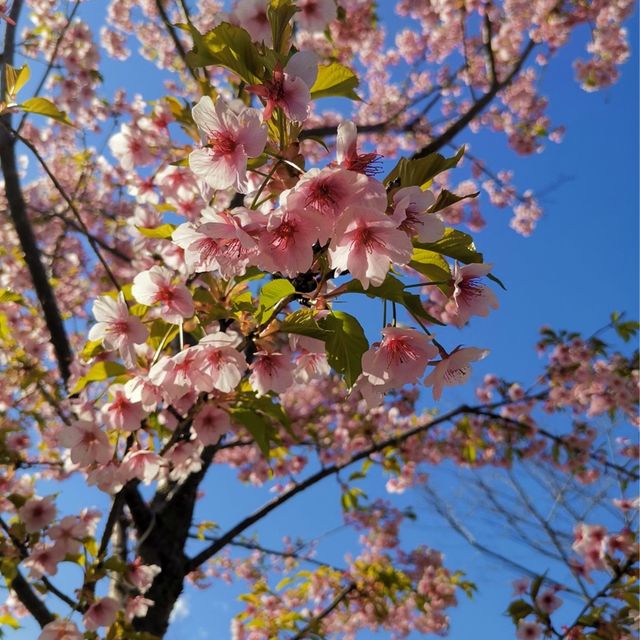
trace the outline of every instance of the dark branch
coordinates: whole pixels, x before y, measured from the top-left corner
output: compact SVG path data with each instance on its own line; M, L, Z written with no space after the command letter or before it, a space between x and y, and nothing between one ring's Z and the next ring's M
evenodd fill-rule
M11 218L19 240L26 264L33 282L36 295L41 305L60 373L65 386L70 376L70 367L73 357L67 335L54 292L41 259L41 254L28 215L20 184L15 155L15 140L10 133L11 127L11 114L7 113L0 118L0 161L5 183L5 190ZM2 60L3 64L13 64L15 49L15 35L16 27L6 23L6 28ZM23 0L15 0L11 12L12 19L17 23ZM0 95L4 97L6 90L6 77L3 71L0 80Z

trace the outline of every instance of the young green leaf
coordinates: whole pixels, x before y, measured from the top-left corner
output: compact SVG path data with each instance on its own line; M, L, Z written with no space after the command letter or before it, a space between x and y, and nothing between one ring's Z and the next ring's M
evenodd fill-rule
M458 164L464 153L464 147L461 147L454 157L448 158L436 153L431 154L422 158L413 159L401 158L397 164L384 181L385 186L398 179L401 187L414 186L421 186L433 179L436 175L454 167Z
M327 356L329 364L335 371L343 375L348 386L352 387L362 370L361 358L369 347L364 331L356 318L344 312L334 311L319 323L322 329L330 332L330 336L325 339Z
M23 111L49 117L63 124L73 126L66 113L62 111L52 102L46 98L38 97L34 97L28 99L18 106Z
M447 228L443 237L438 241L431 243L413 243L416 248L432 251L457 260L466 264L473 263L483 263L483 258L482 254L476 251L472 237L465 233L451 228Z
M281 300L295 292L295 288L288 280L282 279L276 279L265 284L262 288L259 295L259 304L256 316L256 321L260 324L266 320L269 316L271 311Z
M318 76L311 90L311 95L312 99L334 96L335 97L344 97L359 101L359 97L355 92L355 88L359 85L359 81L355 73L345 66L337 62L333 62L326 65L320 65L318 68Z
M24 65L19 69L15 68L10 65L5 65L5 72L6 90L7 94L6 98L9 102L13 102L20 89L24 86L29 79L30 75L30 71L28 66Z
M322 340L326 339L330 335L328 331L319 327L316 317L317 314L313 309L300 309L286 316L279 328L281 332L289 333L306 336Z
M127 372L126 367L119 363L111 361L101 361L93 364L85 375L80 378L72 390L71 395L79 393L85 386L91 382L98 382L121 375Z

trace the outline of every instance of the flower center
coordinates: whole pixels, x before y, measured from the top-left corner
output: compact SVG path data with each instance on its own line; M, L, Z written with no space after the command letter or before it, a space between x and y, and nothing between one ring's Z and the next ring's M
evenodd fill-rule
M230 133L221 131L209 136L208 141L209 145L216 155L228 155L234 152L238 145L237 141L232 137Z

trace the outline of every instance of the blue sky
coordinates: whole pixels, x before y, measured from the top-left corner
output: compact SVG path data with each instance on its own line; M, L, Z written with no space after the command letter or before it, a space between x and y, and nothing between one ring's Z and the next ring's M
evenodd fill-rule
M628 311L632 318L638 315L638 29L635 17L628 23L633 57L622 69L621 81L609 90L591 94L583 92L573 78L572 60L583 55L586 32L575 38L554 58L543 78L543 92L550 98L549 113L553 122L568 127L562 145L548 144L543 154L522 158L512 153L499 135L463 133L455 142L470 143L473 154L485 160L491 169L514 169L517 187L543 191L563 176L571 179L540 199L546 213L532 237L523 239L508 227L510 211L484 208L488 228L476 235L476 244L506 284L508 291L498 291L501 308L487 319L475 319L464 331L446 330L439 332L447 344L461 343L489 348L492 354L475 368L474 381L479 381L484 373L492 372L528 382L540 371L540 362L533 348L541 325L579 330L588 334L606 323L611 310ZM464 569L481 589L472 602L460 597L460 606L452 612L451 640L475 638L509 639L514 637L512 622L502 615L511 597L511 581L516 575L470 549L433 514L418 490L397 498L401 506L413 505L420 517L405 528L406 544L424 543L443 551L449 567ZM330 480L272 515L260 529L260 541L277 546L285 533L311 537L341 525L338 486ZM183 617L177 619L167 638L171 640L186 638L226 639L231 612L237 608L235 586L223 586L200 592L188 591ZM204 518L217 520L224 528L269 498L266 493L238 485L232 472L215 468L206 482L206 503L216 505ZM340 530L321 541L319 557L339 564L347 548L354 548L354 534ZM125 83L146 95L147 87L157 97L160 74L127 61ZM429 471L432 485L447 495L459 484L454 470L445 466ZM97 496L86 497L84 484L62 494L59 502L71 512L80 499L85 504L97 503ZM469 399L473 385L447 390L439 407L442 412ZM121 85L124 66L107 62L104 74L111 86ZM382 492L384 480L379 478L366 482L371 495ZM468 508L469 499L462 491L451 495ZM95 3L87 3L83 11L102 13ZM32 626L15 637L32 638ZM377 314L371 330L380 326ZM547 567L540 561L540 572Z

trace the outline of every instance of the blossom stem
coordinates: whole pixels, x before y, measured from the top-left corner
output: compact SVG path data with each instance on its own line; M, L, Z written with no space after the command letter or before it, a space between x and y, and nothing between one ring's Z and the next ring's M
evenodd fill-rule
M265 179L264 179L255 195L250 207L253 211L257 208L259 198L266 186L273 176L279 165L282 160L278 159L271 168Z

